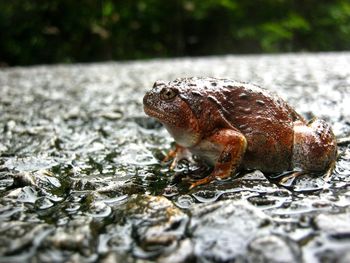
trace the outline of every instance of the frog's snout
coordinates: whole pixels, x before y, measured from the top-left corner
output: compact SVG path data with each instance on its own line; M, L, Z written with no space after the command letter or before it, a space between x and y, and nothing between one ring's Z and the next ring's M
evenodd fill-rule
M152 101L154 100L153 98L154 96L151 91L150 91L146 92L146 93L143 98L143 104L144 106L148 106L152 105Z
M147 92L146 92L145 96L144 94L143 101L144 110L147 114L148 110L154 109L153 110L162 108L161 107L159 104L159 95L152 90L151 90Z
M145 105L147 103L149 95L149 91L148 93L147 91L143 98L143 104Z

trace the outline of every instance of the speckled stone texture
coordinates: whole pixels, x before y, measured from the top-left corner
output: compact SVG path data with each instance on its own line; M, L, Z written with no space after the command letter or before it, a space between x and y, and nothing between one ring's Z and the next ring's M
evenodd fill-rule
M195 262L308 262L348 262L350 258L350 144L340 144L336 168L330 178L312 175L305 175L295 179L281 181L279 176L254 171L189 190L182 177L195 177L208 171L200 165L196 166L183 162L173 171L160 161L171 147L172 139L160 124L143 114L142 97L157 79L169 81L179 77L199 76L225 78L254 83L277 93L307 119L317 116L331 124L337 138L350 136L350 53L328 53L324 54L292 54L249 56L231 56L76 65L61 65L20 68L3 68L0 72L0 262Z

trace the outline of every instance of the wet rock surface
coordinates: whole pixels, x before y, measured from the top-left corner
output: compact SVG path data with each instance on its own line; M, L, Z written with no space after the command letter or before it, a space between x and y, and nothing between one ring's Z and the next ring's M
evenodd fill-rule
M1 69L0 77L0 262L201 262L348 262L350 245L350 144L341 143L336 168L330 178L309 174L281 182L282 175L269 175L256 171L242 173L227 180L219 181L189 190L185 179L203 176L209 169L182 162L174 172L160 161L171 147L172 139L158 122L145 116L142 107L142 96L157 79L172 80L178 77L195 76L213 76L252 82L276 92L284 98L304 116L310 119L315 115L331 123L338 139L350 135L350 53L330 53L265 56L232 56L192 59L158 60L140 62L20 68Z
M194 244L194 252L197 257L205 262L205 259L209 261L227 262L232 261L245 255L247 246L255 237L269 232L271 224L270 220L258 209L246 202L227 200L223 201L219 201L211 205L202 205L193 210L190 230ZM223 234L224 231L230 234Z

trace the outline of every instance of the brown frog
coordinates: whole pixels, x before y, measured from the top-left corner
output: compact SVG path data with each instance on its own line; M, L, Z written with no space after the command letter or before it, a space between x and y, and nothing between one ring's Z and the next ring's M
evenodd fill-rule
M252 84L238 82L226 79L206 78L184 78L169 82L157 81L151 91L147 92L143 100L145 113L159 120L174 138L176 142L176 149L169 153L168 157L175 157L171 167L175 166L180 159L187 158L193 154L199 156L215 168L210 175L193 183L191 187L206 183L216 179L226 178L232 173L242 169L258 169L264 172L272 173L292 170L309 172L331 170L334 166L337 154L337 143L331 128L325 121L316 118L308 122L278 96Z

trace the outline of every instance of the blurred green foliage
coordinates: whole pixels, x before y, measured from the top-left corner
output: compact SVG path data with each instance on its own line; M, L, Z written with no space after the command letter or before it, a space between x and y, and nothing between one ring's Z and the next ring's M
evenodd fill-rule
M350 46L350 0L258 0L254 1L224 0L113 0L49 0L2 0L0 4L0 62L4 65L24 65L42 63L77 62L112 60L123 60L158 57L212 55L213 54L275 52L348 50Z

